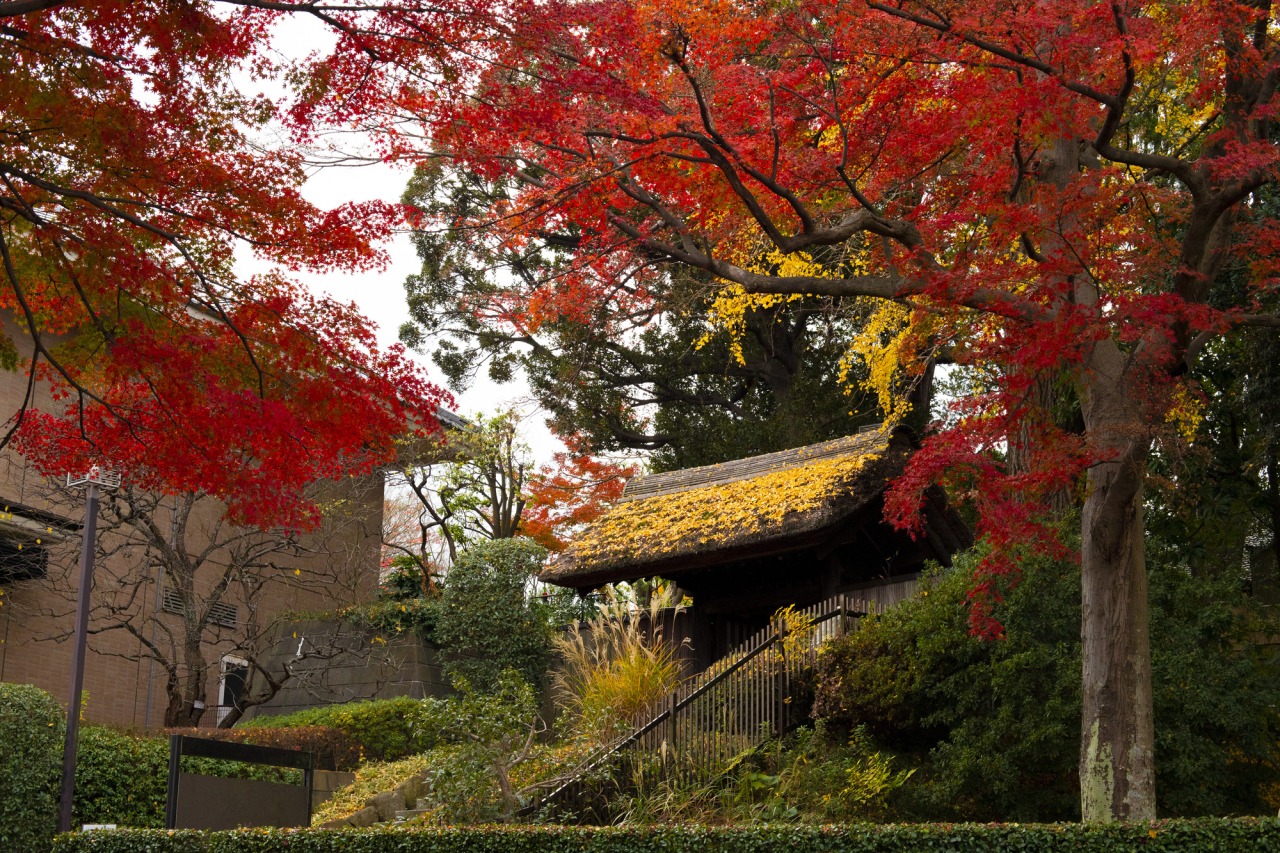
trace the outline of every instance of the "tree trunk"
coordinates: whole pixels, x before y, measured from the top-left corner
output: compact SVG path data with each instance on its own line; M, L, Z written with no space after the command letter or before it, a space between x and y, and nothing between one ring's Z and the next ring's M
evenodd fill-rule
M1131 395L1125 392L1123 355L1112 342L1103 341L1089 360L1084 410L1089 436L1106 460L1090 468L1087 480L1088 491L1082 514L1082 620L1083 662L1080 773L1082 819L1086 822L1155 820L1154 743L1148 603L1142 504L1145 463L1150 444Z
M183 679L173 675L168 682L169 702L165 715L165 727L198 727L207 707L205 703L207 666L200 643L200 632L189 630L184 640L183 652L187 673Z
M1273 578L1280 578L1280 461L1278 457L1276 441L1270 441L1268 447L1267 486L1266 490L1270 512L1271 530L1271 547L1273 555Z

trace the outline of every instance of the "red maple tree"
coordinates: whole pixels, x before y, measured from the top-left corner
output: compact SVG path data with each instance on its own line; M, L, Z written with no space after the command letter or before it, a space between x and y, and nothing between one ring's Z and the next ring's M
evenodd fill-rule
M1280 326L1263 308L1276 293L1280 234L1255 203L1275 185L1279 160L1272 134L1279 55L1270 3L914 2L773 3L556 1L494 4L491 39L428 87L399 89L395 107L426 125L433 151L488 181L505 179L518 188L496 217L473 225L497 228L513 246L544 239L575 247L577 261L543 295L510 309L525 324L594 316L591 307L630 298L623 310L644 311L657 262L683 263L719 278L731 300L754 294L811 294L893 301L911 309L917 348L987 368L988 385L960 403L954 428L929 438L892 497L890 512L909 526L922 488L945 474L969 473L984 531L998 545L1050 541L1043 511L1076 489L1081 496L1084 654L1081 789L1086 821L1155 817L1149 642L1142 516L1145 463L1195 389L1187 387L1187 366L1212 336L1241 325ZM1212 285L1229 268L1248 284L1211 305ZM1079 425L1058 416L1063 403L1079 405ZM976 630L999 631L982 613L979 589ZM1013 570L997 556L992 573Z
M522 515L520 533L531 538L550 551L561 551L567 546L574 532L596 520L621 497L626 482L638 472L638 466L615 462L593 456L580 437L571 436L564 440L566 450L553 454L553 464L545 465L530 480L528 490L529 496Z
M250 146L241 128L269 107L243 102L225 80L228 65L266 63L261 43L272 17L292 10L324 19L338 35L338 47L298 69L302 96L287 114L295 134L336 119L387 131L386 154L446 156L488 180L507 178L520 189L492 222L513 245L550 238L577 251L577 264L532 300L508 306L521 323L590 316L596 303L644 312L657 261L685 263L753 295L803 293L894 301L911 309L920 351L943 349L957 361L991 366L989 386L965 401L955 428L930 439L895 494L895 514L906 524L920 488L944 472L970 471L989 536L1045 541L1038 510L1068 489L1080 489L1084 651L1081 789L1086 820L1153 818L1155 802L1142 512L1146 458L1187 398L1186 367L1211 337L1236 325L1280 326L1264 309L1277 290L1277 233L1258 206L1278 176L1272 128L1277 57L1272 6L1264 0L1194 4L889 0L747 4L708 0L551 2L341 4L205 3L0 1L5 140L0 148L5 272L31 332L84 330L98 317L156 324L195 298L217 317L228 244L235 234L287 264L367 264L367 238L382 211L314 212L290 190L298 161ZM95 361L40 354L80 400L109 407ZM1211 286L1227 268L1247 284L1210 305ZM1062 397L1079 402L1079 430L1055 417ZM423 152L415 120L427 129L433 151ZM1004 445L1012 461L995 465L991 452Z
M283 117L273 102L239 93L244 79L283 72L270 50L270 31L286 9L194 2L17 2L0 2L0 278L0 305L12 318L0 343L9 369L26 365L28 396L4 434L45 473L86 469L90 461L125 470L135 485L166 492L206 492L226 500L234 519L251 524L308 526L316 512L302 495L302 485L365 471L392 458L396 435L436 429L435 410L445 398L398 349L380 351L369 326L352 307L310 295L284 276L301 269L363 273L385 263L379 243L403 217L397 205L359 202L324 211L302 199L303 149L316 130L300 116L290 118L291 144L266 144ZM346 20L311 9L346 39L329 54L331 76L359 71L340 67L361 54ZM234 274L234 252L242 246L279 271L247 280ZM39 381L49 382L63 410L31 412Z

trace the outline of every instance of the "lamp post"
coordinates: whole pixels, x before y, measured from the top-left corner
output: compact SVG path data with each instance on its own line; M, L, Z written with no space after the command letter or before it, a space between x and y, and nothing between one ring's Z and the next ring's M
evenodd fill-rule
M94 465L87 474L80 476L68 474L66 480L68 488L86 486L85 518L82 533L81 570L73 648L71 683L66 731L58 829L61 833L71 830L72 809L78 741L78 733L90 597L93 579L94 555L96 544L96 523L101 489L116 489L120 484L119 474L104 471Z

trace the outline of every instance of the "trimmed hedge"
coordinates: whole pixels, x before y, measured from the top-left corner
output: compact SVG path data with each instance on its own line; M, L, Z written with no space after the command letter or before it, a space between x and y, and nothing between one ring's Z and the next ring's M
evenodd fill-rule
M0 683L0 830L0 851L31 851L45 849L57 826L65 715L60 705L46 692L30 685Z
M167 788L169 745L167 740L123 732L107 726L86 726L81 728L76 773L76 786L73 804L73 827L89 823L109 823L138 828L163 828Z
M1280 819L1210 819L1167 821L1137 825L1025 824L974 825L970 824L855 825L818 827L770 825L748 828L686 826L645 828L493 827L470 829L254 830L218 833L135 831L59 835L53 853L275 853L282 850L298 853L566 853L577 850L592 853L725 853L918 853L925 850L952 853L1058 853L1120 853L1127 850L1148 853L1197 853L1201 851L1260 851L1280 849Z
M359 744L365 761L392 761L423 752L436 746L436 738L417 724L421 711L421 701L408 696L382 700L367 700L309 709L279 716L257 717L232 730L251 730L288 727L321 726L339 730Z

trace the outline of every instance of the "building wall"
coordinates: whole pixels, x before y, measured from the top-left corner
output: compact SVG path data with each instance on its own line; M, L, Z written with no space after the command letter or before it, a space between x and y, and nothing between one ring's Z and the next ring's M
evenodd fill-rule
M0 450L0 541L22 541L48 550L48 576L29 580L10 580L0 584L0 681L35 684L65 703L68 699L80 542L79 530L59 531L56 525L32 532L28 509L60 516L74 529L83 519L83 497L62 495L11 450ZM146 658L144 639L165 639L165 629L179 633L183 620L160 609L159 567L137 537L104 530L99 541L109 552L96 568L94 600L99 609L91 620L84 677L87 701L85 720L153 730L162 724L167 700L164 669ZM231 627L212 626L202 637L202 647L214 661L235 645L231 640L251 623L265 633L282 613L328 611L370 597L377 583L382 509L381 474L327 486L321 504L329 509L323 531L299 538L299 552L271 555L270 581L249 593L245 584L232 584L224 601L237 609L237 624ZM205 550L221 516L221 505L208 498L193 513L188 532L189 550ZM24 374L0 371L0 419L15 413L27 388ZM104 601L130 617L144 619L160 610L158 625L142 627L140 637L123 630L101 630L115 621L100 611ZM218 701L219 672L213 671L206 681L209 706ZM227 550L212 550L208 565L215 570L227 563ZM39 388L36 401L38 408L54 405L46 389ZM156 517L161 528L168 524L168 504L162 503ZM218 716L211 706L200 725L214 725ZM23 334L11 325L6 330L21 347Z
M50 548L48 577L4 584L0 610L0 681L36 684L64 702L68 699L76 589L78 585L80 536L74 533ZM272 578L253 598L257 628L265 633L280 614L330 611L371 596L377 576L381 500L379 489L376 498L361 501L365 523L340 533L332 542L316 536L302 542L320 551L310 555L280 554ZM152 729L161 725L167 700L164 669L147 659L143 639L122 629L101 630L119 621L95 610L91 619L84 682L88 697L86 720ZM158 607L159 572L142 548L120 547L95 568L95 603L114 593L139 623L144 637L164 642L166 628L180 635L183 619ZM205 631L203 646L208 659L216 660L236 647L236 637L245 635L251 611L247 599L233 587L223 601L237 610L235 627L211 626ZM146 578L131 588L113 590L116 576ZM218 673L209 673L207 695L210 706L217 701ZM159 610L160 626L145 625L145 620ZM216 554L209 568L220 574L223 564ZM218 506L210 500L204 518L217 513ZM213 724L217 716L210 711L201 724ZM2 483L0 499L11 500Z

